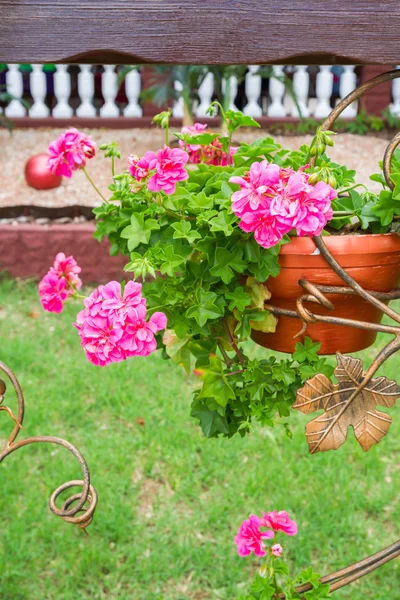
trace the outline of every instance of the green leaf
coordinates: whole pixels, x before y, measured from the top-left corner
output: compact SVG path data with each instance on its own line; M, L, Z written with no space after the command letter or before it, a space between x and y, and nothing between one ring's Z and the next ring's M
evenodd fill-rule
M259 575L257 575L255 580L251 586L250 591L251 593L260 594L259 598L263 600L270 600L274 597L275 593L275 588L271 584L271 579L262 577Z
M166 329L163 336L163 341L167 355L176 363L184 367L185 371L189 374L191 365L189 345L190 336L187 333L183 338L179 338L173 330Z
M228 306L229 310L233 311L235 307L242 313L246 307L250 305L252 300L250 294L246 292L242 286L238 286L232 291L226 292L225 297L231 301Z
M197 239L202 238L198 231L191 230L191 225L189 221L185 220L177 223L173 223L172 226L174 230L173 239L185 239L191 244Z
M131 218L131 224L123 229L121 233L121 237L128 240L128 249L131 251L141 244L149 244L152 230L158 230L161 228L155 219L147 219L146 222L142 213L134 213Z
M243 254L243 250L240 246L232 252L225 248L217 247L215 251L214 265L210 270L210 272L213 276L220 277L224 283L229 284L231 280L235 277L234 271L241 273L245 270L247 266L246 262L242 260Z
M208 410L205 408L197 408L195 404L195 407L192 411L190 415L200 420L200 425L204 434L208 438L214 437L220 433L225 434L229 434L229 427L225 417L221 416L217 411L213 410Z
M300 363L307 361L312 362L319 360L317 353L319 350L321 345L320 342L313 342L310 337L305 337L304 344L297 342L295 346L295 351L292 358Z
M279 255L280 244L276 246L268 249L260 248L260 258L257 264L251 263L248 266L249 271L255 276L260 283L264 282L271 276L276 277L280 271L280 266L278 261Z
M218 297L214 292L208 291L208 292L201 288L197 295L197 302L186 311L185 315L186 317L195 319L200 327L204 326L207 321L210 320L216 319L223 316L223 310L218 305L214 304Z
M395 186L393 190L393 199L396 200L400 200L400 173L392 173L390 177Z
M229 400L234 400L236 396L233 390L224 374L222 361L215 355L210 355L210 363L208 367L204 368L204 374L202 375L203 383L198 399L204 399L213 398L216 402L216 403L225 408Z
M392 192L387 190L382 190L379 195L379 200L376 206L372 210L373 213L379 217L382 226L388 226L393 220L395 214L400 216L400 203L394 197Z
M188 207L194 210L199 210L211 209L214 204L214 200L212 196L208 196L202 191L195 195L191 195L188 203Z
M178 269L185 261L185 257L175 252L175 249L171 244L164 249L162 260L163 262L160 267L161 274L166 274L172 277L175 275Z
M233 228L232 224L238 220L235 214L223 210L218 213L216 217L211 220L211 228L210 226L211 231L222 231L226 236L230 236L233 232Z

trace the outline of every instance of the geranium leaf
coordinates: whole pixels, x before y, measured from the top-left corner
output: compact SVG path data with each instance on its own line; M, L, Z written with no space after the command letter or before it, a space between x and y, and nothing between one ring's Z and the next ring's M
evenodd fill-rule
M207 321L219 318L223 315L223 310L218 305L214 304L218 297L214 292L209 291L207 292L202 288L198 294L197 303L186 311L185 315L186 317L195 319L200 327L203 327Z
M217 247L215 251L214 266L210 269L210 273L214 276L220 277L224 283L229 284L234 277L234 271L241 273L246 269L246 262L242 260L243 254L243 249L240 247L236 248L234 252L230 252L229 249Z
M141 244L148 244L152 231L160 229L160 226L155 219L148 219L145 221L143 213L134 213L131 218L131 224L123 229L121 233L121 237L128 240L128 249L131 251Z

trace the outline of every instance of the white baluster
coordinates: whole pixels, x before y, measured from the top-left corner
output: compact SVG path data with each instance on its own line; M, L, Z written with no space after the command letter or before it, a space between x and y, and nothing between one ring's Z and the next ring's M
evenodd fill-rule
M11 118L18 117L24 117L26 113L26 110L22 104L21 100L23 93L23 81L22 74L19 70L19 65L13 64L8 65L8 71L6 74L6 84L7 92L14 97L5 109L6 116Z
M238 87L238 82L237 77L232 75L229 79L229 107L228 105L229 110L238 111L238 109L235 104L235 100L237 95ZM226 82L225 78L222 81L222 90L223 94L225 94Z
M117 75L115 72L115 65L104 65L104 72L102 76L102 92L105 102L100 111L100 117L110 117L114 118L119 116L119 109L115 103L115 99L117 94Z
M333 88L333 74L330 66L320 66L320 70L316 78L316 89L317 103L315 108L314 117L318 119L321 118L325 118L331 111L330 100Z
M279 79L284 76L283 67L281 66L273 66L273 72L274 76L269 79L269 92L271 99L271 103L267 110L267 115L270 117L286 117L286 111L283 102L285 91L285 87L284 83Z
M299 110L300 107L301 117L305 118L309 117L310 112L307 105L308 104L309 84L309 74L307 70L307 66L297 66L293 78L293 89L298 106L297 107L296 103L293 104L291 112L291 116L296 117L300 117Z
M258 102L260 98L262 81L260 76L256 74L258 67L257 65L251 65L245 78L245 91L247 99L247 103L243 110L244 114L254 117L258 117L262 116L262 109Z
M143 112L138 102L139 95L141 90L141 78L140 74L136 68L127 74L125 80L125 89L126 95L128 99L128 103L123 112L125 117L141 117Z
M41 118L49 116L49 109L44 102L46 95L46 76L41 65L33 64L32 67L32 72L30 75L30 89L33 100L33 104L29 111L29 116L32 118Z
M175 80L174 83L174 88L175 90L178 94L179 95L174 104L172 111L172 115L177 118L183 118L184 114L184 102L182 94L183 88L183 84L179 81Z
M93 104L94 90L94 76L91 70L92 65L84 64L86 65L80 65L80 71L78 75L78 91L81 102L80 106L76 109L76 115L81 118L91 118L96 117L96 110Z
M196 116L200 117L204 117L208 116L206 111L209 107L211 103L214 90L214 78L213 73L209 72L204 79L199 87L198 94L200 102L196 110Z
M71 107L68 103L71 88L70 81L70 77L67 71L67 65L57 65L54 75L54 90L57 103L52 112L52 116L56 118L69 118L73 115L73 111Z
M397 117L400 117L400 78L392 80L392 92L393 102L389 105L389 110L391 114ZM400 65L397 65L396 68L400 70Z
M339 91L341 100L356 88L357 84L357 78L355 72L355 66L344 66L344 71L341 75L340 80L340 87ZM358 106L357 102L354 102L346 108L341 114L340 116L346 118L352 118L356 117L358 110Z

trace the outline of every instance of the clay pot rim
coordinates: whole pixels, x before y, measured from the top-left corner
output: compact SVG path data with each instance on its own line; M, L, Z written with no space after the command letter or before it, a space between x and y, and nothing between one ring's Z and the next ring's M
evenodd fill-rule
M324 236L323 239L326 245L335 255L352 254L376 254L400 251L400 235L394 231L387 233L340 235ZM316 247L312 238L307 236L299 237L296 236L291 238L289 243L283 245L280 250L280 255L288 255L292 254L309 256L315 253Z

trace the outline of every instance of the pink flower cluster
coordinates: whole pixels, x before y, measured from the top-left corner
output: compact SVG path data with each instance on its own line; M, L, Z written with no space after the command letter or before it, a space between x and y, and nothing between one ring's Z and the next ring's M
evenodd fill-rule
M263 513L263 517L259 517L255 515L250 515L249 519L243 521L234 540L237 546L239 556L246 556L253 552L258 556L266 556L264 540L274 538L276 532L281 531L290 536L296 535L298 531L296 522L291 519L286 511L274 511L269 513ZM281 544L274 544L271 548L271 553L275 556L280 556L283 550ZM265 531L261 531L262 527L269 528Z
M142 159L132 154L128 159L130 174L139 182L146 178L151 174L147 184L149 190L155 192L164 191L168 196L175 192L177 183L188 179L188 175L185 166L188 161L189 157L188 153L178 148L171 149L170 147L165 145L163 149L160 149L157 153L150 151L146 152Z
M58 313L62 312L65 300L83 285L78 275L82 271L72 256L66 257L64 253L57 253L54 264L43 278L39 284L39 293L41 304L46 311Z
M226 153L223 151L221 143L217 137L215 140L208 145L192 144L186 144L186 150L189 155L189 162L196 164L203 163L216 166L228 166L228 161ZM205 124L196 123L192 126L186 126L182 128L181 133L188 133L194 136L201 135L208 126ZM232 164L232 157L238 149L237 147L231 147L230 149L229 164ZM181 140L179 142L181 148L185 148L185 142ZM211 130L209 133L213 133Z
M77 316L76 327L88 360L97 366L105 366L113 362L119 362L134 356L146 356L156 350L157 345L155 334L166 327L167 321L165 314L157 311L146 322L146 300L141 294L142 285L132 281L127 282L122 295L120 284L114 280L105 285L101 285L91 293L89 297L84 300L85 308Z
M250 170L242 177L232 176L229 181L239 185L240 189L232 194L232 211L241 219L239 225L245 232L253 232L256 240L262 247L267 248L275 245L290 230L295 229L299 236L310 236L319 235L333 214L331 204L337 193L331 186L321 181L314 185L309 184L309 175L301 170L297 171L281 168L275 164L270 164L266 161L252 163Z
M59 136L57 140L53 141L48 148L49 159L48 160L48 167L51 172L57 175L71 178L72 172L80 168L85 167L87 159L91 159L95 156L96 150L94 142L87 136L75 128L70 128Z

